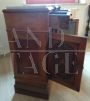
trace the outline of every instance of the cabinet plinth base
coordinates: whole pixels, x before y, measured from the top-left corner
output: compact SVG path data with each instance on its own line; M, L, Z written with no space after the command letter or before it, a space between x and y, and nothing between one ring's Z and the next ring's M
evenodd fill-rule
M49 96L48 87L43 88L37 87L31 87L33 86L18 84L20 85L16 84L15 85L15 93L24 94L24 95L28 95L41 98L45 99L49 99Z

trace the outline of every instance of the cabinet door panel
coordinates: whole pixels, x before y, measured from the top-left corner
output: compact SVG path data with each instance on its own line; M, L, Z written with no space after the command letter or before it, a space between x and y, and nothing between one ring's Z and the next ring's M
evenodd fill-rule
M18 74L27 75L31 75L34 74L32 75L37 74L39 73L39 61L37 61L39 56L39 54L35 52L34 53L32 52L33 53L27 52L20 52L22 53L18 53L16 54L17 58L17 60L16 58L18 66L17 70L18 68L17 72Z
M52 52L50 52L47 58L47 71L48 69L50 79L65 85L66 86L78 91L80 90L80 86L81 78L83 67L84 56L86 44L86 38L71 36L64 35L64 41L62 42L62 38L61 35L53 35L53 39L52 48ZM61 41L62 43L61 45Z

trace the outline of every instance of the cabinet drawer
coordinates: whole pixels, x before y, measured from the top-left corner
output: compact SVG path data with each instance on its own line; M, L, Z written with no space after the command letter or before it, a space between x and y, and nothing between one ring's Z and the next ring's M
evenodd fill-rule
M48 21L48 14L46 13L6 13L5 15L6 19L5 17L6 21L6 24L7 28L11 29L12 28L25 28L29 27L33 32L41 32L48 31L49 22Z

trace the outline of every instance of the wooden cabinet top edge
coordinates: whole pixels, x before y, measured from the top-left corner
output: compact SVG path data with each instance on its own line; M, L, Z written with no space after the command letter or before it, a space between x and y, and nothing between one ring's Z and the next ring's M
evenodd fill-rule
M40 8L42 9L38 8L33 8L23 9L25 8L19 9L20 8L15 9L11 8L13 9L3 9L2 11L5 13L41 13L39 12L45 13L49 13L49 10L46 8Z

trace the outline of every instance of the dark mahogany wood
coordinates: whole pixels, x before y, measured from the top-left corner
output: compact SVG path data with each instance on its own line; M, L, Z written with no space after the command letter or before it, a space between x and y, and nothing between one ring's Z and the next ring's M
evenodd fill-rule
M64 40L61 47L58 47L58 46L62 40L60 39L63 38L60 34L54 33L50 33L50 31L49 27L56 23L57 26L56 27L58 28L62 26L62 28L67 27L69 18L64 17L58 22L59 19L55 18L58 20L53 19L54 17L50 18L48 9L44 8L40 9L41 8L32 8L30 9L7 9L3 10L3 12L5 17L7 36L8 34L8 40L10 48L10 51L12 55L13 65L14 69L15 85L15 91L22 94L26 94L30 95L44 98L48 98L49 93L48 91L49 89L48 84L48 80L50 79L63 84L66 86L71 88L72 89L79 91L80 87L81 78L82 74L83 66L85 52L86 42L86 38L75 36L64 35ZM78 74L71 74L69 75L64 73L65 69L65 53L68 53L66 52L70 53L70 58L69 62L70 66L70 72L74 73L75 72L78 70ZM45 72L43 68L42 61L46 54L50 52L51 51L46 60L46 66L47 72ZM55 73L55 69L54 66L57 62L59 66L59 73L57 74L53 74ZM52 34L52 48L49 48L49 42L50 34ZM30 67L36 67L38 74L36 71L34 74L34 69ZM59 58L60 59L55 59L55 55L58 54ZM17 39L17 37L19 41L19 47L16 42ZM33 65L32 61L34 61L35 65ZM29 34L30 30L32 34L32 35ZM31 36L34 35L34 38ZM74 65L71 64L74 62ZM49 72L50 74L46 73ZM55 51L57 52L52 52ZM75 52L70 52L73 51ZM32 56L31 58L29 57ZM57 24L56 22L57 20ZM37 41L38 39L38 43Z
M52 48L51 49L47 48L49 49L47 50L52 50L48 56L47 61L47 69L50 74L49 75L50 79L54 81L58 82L77 91L81 90L80 89L80 85L82 73L83 70L84 58L86 46L86 38L82 37L73 36L65 35L64 36L56 34L53 34L52 38L53 40ZM69 55L69 59L68 57L69 64L69 68L68 72L66 71L65 73L65 69L67 70L68 67L65 67L66 62L67 52ZM55 74L55 64L58 64L58 73ZM55 55L58 55L58 58L57 56L55 60ZM65 56L66 54L66 58Z
M49 28L49 14L48 9L44 8L45 9L36 9L33 8L29 9L8 9L3 11L5 16L6 26L7 31L8 35L8 39L11 53L12 53L13 63L14 68L15 84L15 91L19 93L33 95L34 97L34 95L38 97L48 98L48 81L46 73L43 70L42 65L42 61L41 61L45 53L46 52L37 52L39 50L45 50L46 48L47 39L47 35ZM33 37L29 35L28 29L31 30L31 31L37 39L37 40L41 41L41 46L39 46L33 38ZM33 66L32 65L31 58L30 60L30 55L32 55L33 60L35 64L37 70L34 74L34 69L29 67ZM21 46L22 47L18 47L18 46L15 39L16 38L14 34L16 33ZM32 52L36 50L37 50L36 52Z

